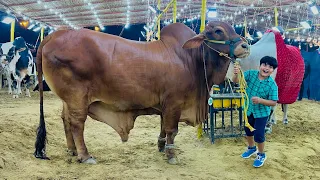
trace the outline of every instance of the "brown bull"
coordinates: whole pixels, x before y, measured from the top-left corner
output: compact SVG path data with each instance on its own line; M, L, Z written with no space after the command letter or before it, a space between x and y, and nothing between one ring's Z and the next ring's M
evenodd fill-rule
M161 34L161 40L153 42L138 42L111 35L84 29L76 31L72 30L66 30L58 31L46 37L39 47L37 56L38 76L40 91L40 123L37 136L35 156L39 158L47 158L45 154L46 132L43 111L43 93L42 76L44 76L50 88L63 102L63 108L62 117L64 125L68 150L77 155L80 162L91 163L96 163L87 150L83 137L84 125L88 115L92 118L110 125L120 136L123 141L127 141L129 132L133 128L136 117L140 115L155 114L161 115L161 131L158 142L159 150L166 151L169 163L176 164L174 149L174 138L178 131L178 122L182 121L195 126L207 117L207 107L208 89L213 83L218 84L224 80L230 62L229 58L221 56L216 52L222 52L237 57L244 57L248 55L248 46L233 29L230 25L222 22L210 22L203 33L197 35L188 27L180 23L172 24L162 29Z

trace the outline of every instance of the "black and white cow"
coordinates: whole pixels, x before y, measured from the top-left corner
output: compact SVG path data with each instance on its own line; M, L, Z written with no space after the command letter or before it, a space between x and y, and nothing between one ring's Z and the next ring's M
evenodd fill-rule
M22 94L21 88L21 84L23 80L27 77L25 82L26 88L26 96L30 97L30 93L29 89L31 84L32 84L29 77L31 76L35 78L35 64L31 52L27 46L25 41L22 37L18 37L12 42L0 44L1 48L0 47L1 59L1 64L3 68L3 71L8 81L8 89L9 87L8 93L11 94L13 93L13 98L18 98L18 94Z

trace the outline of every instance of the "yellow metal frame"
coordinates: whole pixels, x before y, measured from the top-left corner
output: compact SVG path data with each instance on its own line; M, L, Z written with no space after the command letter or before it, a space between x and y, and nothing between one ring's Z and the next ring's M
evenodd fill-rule
M207 1L206 0L202 0L202 4L201 15L201 19L200 32L203 32L205 28L206 13L206 5Z
M275 26L278 26L278 10L275 6L274 10L275 20Z
M302 29L306 29L303 27L299 27L297 28L292 28L284 30L286 31L286 32L298 30ZM320 24L313 24L313 26L320 26Z
M10 36L10 41L13 42L15 38L15 19L12 23L11 21L11 25Z
M178 0L171 0L171 1L163 11L157 18L157 25L158 29L157 36L159 40L160 38L160 24L161 18L163 15L163 14L167 12L172 4L173 4L174 7L172 8L174 9L173 12L173 20L175 24L176 18L176 1ZM160 10L160 0L158 0L158 7Z
M44 27L41 28L40 37L40 41L41 43L44 38Z

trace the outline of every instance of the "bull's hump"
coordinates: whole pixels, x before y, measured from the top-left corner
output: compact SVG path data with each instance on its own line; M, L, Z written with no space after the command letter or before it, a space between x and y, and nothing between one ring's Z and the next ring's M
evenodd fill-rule
M181 23L175 23L170 25L169 25L163 28L160 33L160 36L166 38L170 37L182 42L184 42L186 41L192 37L196 35L196 33L190 29L190 28L185 25Z

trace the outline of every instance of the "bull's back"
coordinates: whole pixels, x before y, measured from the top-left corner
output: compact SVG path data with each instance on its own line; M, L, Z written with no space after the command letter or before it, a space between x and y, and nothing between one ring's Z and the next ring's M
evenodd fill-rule
M149 107L159 103L160 98L159 96L160 92L164 87L163 76L176 69L172 63L168 63L171 57L166 57L165 48L156 43L142 43L128 40L111 35L96 32L88 30L83 30L79 31L59 31L52 35L51 39L43 48L43 71L49 87L61 97L66 98L65 92L74 91L87 91L86 93L90 95L89 99L92 101L99 100L109 103L119 102L118 106L124 108L133 106L138 108Z

